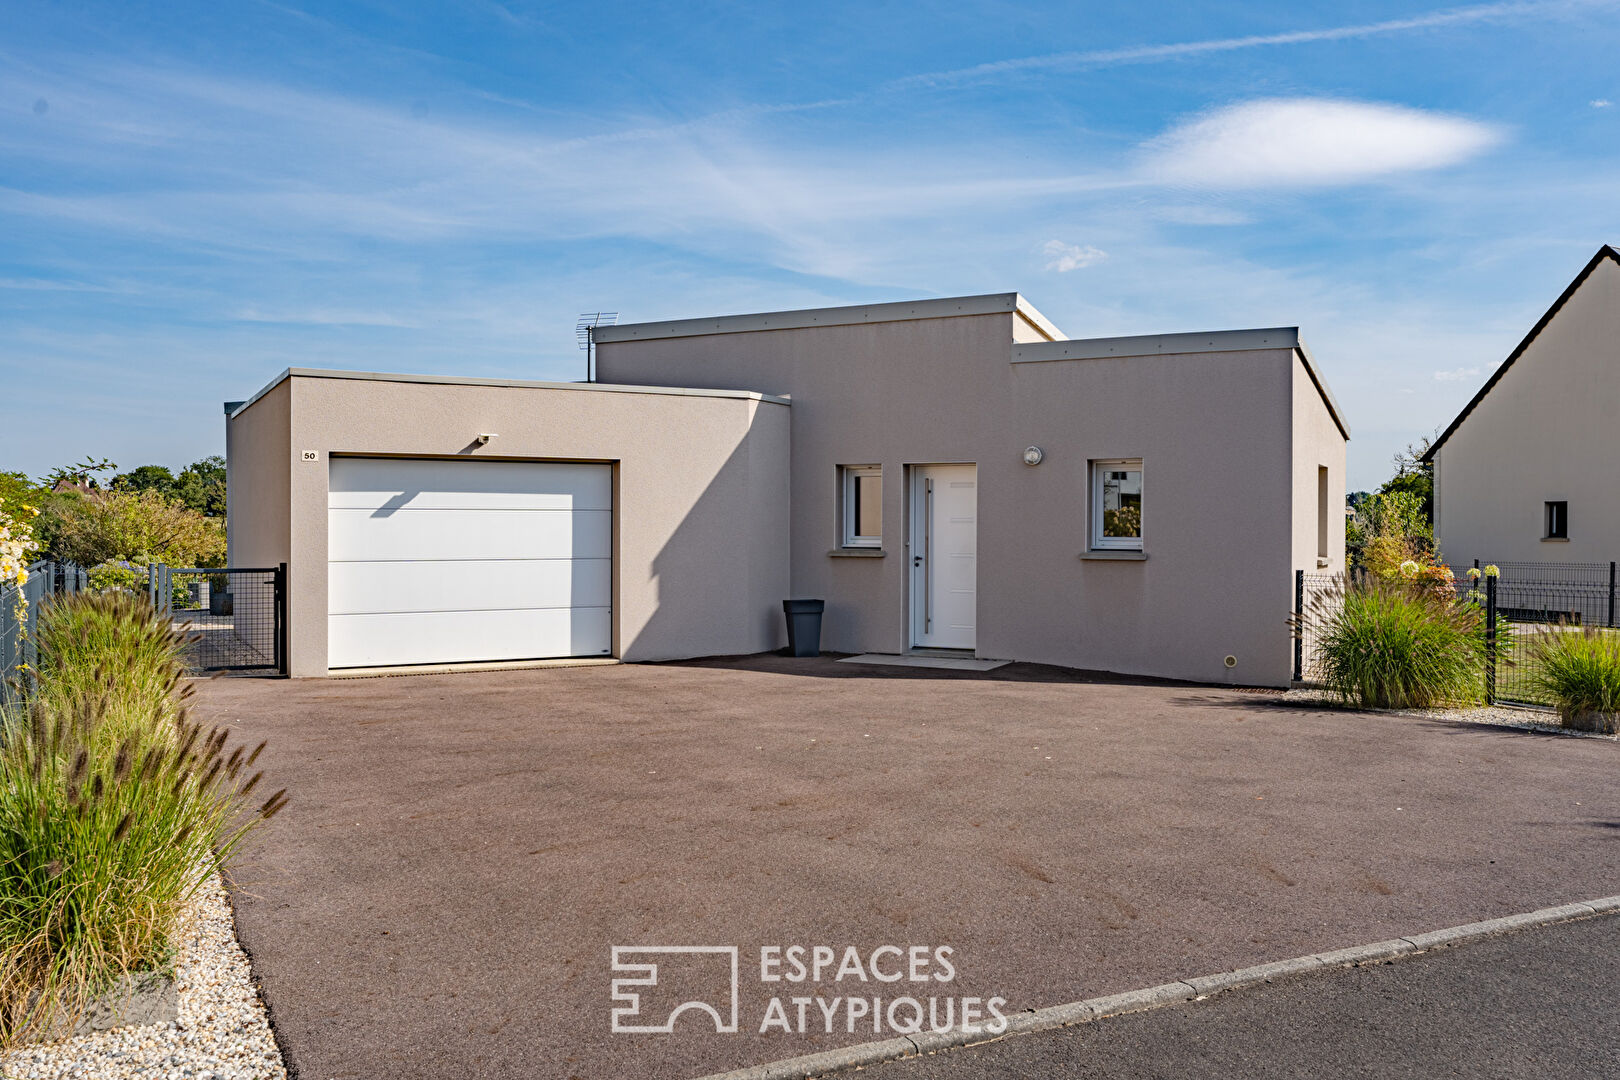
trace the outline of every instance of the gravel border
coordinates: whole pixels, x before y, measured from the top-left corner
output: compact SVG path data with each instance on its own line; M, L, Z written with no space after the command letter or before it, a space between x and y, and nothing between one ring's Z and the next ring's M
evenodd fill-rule
M182 917L175 974L178 1002L178 1022L127 1027L19 1049L0 1057L0 1070L8 1080L107 1080L189 1078L201 1080L286 1080L287 1072L269 1026L265 1009L252 980L248 959L236 940L232 913L224 887L217 876L205 885Z
M1423 718L1462 724L1482 724L1563 736L1620 741L1620 736L1573 730L1563 727L1555 711L1502 705L1461 708L1411 709L1376 709L1344 704L1339 698L1323 690L1307 688L1295 688L1281 693L1267 696L1268 700L1282 706L1319 708L1350 712Z

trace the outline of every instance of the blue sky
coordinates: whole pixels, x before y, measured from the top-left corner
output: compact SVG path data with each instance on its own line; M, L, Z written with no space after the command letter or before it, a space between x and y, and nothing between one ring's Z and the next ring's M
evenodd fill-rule
M1376 485L1396 449L1448 422L1601 243L1620 239L1620 0L1575 0L1440 7L1393 3L847 4L538 5L521 3L0 3L0 468L39 473L87 454L178 466L224 447L220 401L247 396L287 365L571 380L584 369L571 330L576 312L606 307L638 320L1018 289L1072 337L1298 324L1349 416L1352 487Z

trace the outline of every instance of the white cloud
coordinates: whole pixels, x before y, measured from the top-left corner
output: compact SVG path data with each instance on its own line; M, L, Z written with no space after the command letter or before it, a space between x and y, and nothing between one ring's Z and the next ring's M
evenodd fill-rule
M1063 273L1093 265L1107 258L1107 253L1093 246L1064 244L1061 240L1054 239L1047 241L1042 250L1049 260L1045 265L1045 269Z
M1589 102L1590 107L1597 109L1604 109L1612 107L1612 100L1599 98L1601 99L1594 99Z
M1263 99L1221 108L1184 123L1147 144L1147 172L1162 182L1217 188L1300 187L1353 183L1402 172L1448 167L1476 155L1500 141L1503 134L1495 127L1460 117L1398 106L1329 99Z
M1461 381L1477 377L1482 369L1478 367L1459 367L1454 369L1437 371L1433 372L1434 381L1445 382Z
M934 86L980 81L1027 72L1155 62L1250 49L1358 39L1481 22L1555 17L1565 12L1591 6L1606 6L1604 0L1556 0L1552 3L1508 1L1431 12L1404 18L1318 29L1086 51L1067 52L989 62L963 68L913 75L894 81L895 86L923 85Z

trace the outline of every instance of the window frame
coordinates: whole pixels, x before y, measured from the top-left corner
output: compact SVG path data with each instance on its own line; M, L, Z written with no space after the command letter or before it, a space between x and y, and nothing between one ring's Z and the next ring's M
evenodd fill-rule
M856 549L881 549L883 542L881 531L883 523L882 488L882 465L844 465L839 467L840 547ZM879 532L877 536L865 536L855 532L858 521L858 482L862 477L877 477L879 484L879 504L877 509Z
M1146 516L1145 511L1145 468L1142 458L1115 458L1111 459L1092 459L1090 471L1090 521L1088 551L1145 551ZM1135 537L1108 537L1103 535L1104 517L1104 471L1137 471L1141 476L1141 496L1143 503L1141 534Z
M1568 520L1568 500L1544 500L1544 532L1542 540L1569 540ZM1554 532L1555 523L1560 527Z

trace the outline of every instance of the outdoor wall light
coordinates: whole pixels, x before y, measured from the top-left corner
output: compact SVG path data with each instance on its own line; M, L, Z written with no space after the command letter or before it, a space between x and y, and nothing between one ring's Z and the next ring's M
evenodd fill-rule
M499 436L495 433L479 433L475 440L478 445L487 445L493 439Z
M1238 662L1236 657L1233 655L1227 655L1224 659L1224 664L1228 669L1235 668Z
M1045 456L1041 448L1037 446L1029 446L1023 452L1022 459L1027 466L1034 466L1039 465Z

